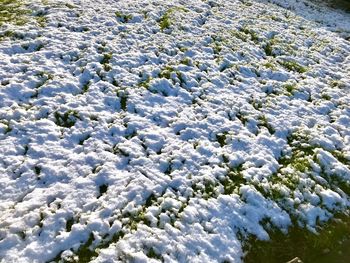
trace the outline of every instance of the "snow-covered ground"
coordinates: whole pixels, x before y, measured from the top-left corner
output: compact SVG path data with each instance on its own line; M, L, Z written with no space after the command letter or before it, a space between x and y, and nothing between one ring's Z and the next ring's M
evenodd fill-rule
M278 228L285 232L292 223L313 230L339 212L344 213L350 208L350 15L339 10L316 6L314 1L192 0L156 1L136 0L28 1L26 8L34 13L21 12L23 23L2 23L0 31L0 262L48 262L52 261L109 262L241 262L243 254L242 244L250 235L267 240L269 230Z

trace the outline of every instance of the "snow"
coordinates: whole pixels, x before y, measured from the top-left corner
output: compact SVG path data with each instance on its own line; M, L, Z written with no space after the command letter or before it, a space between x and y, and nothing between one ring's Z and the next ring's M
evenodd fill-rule
M26 25L2 24L0 28L0 262L49 262L53 260L77 260L87 247L96 252L89 260L93 262L158 262L241 262L244 254L242 244L251 236L268 241L270 228L279 228L286 233L295 217L300 226L315 232L317 224L349 209L350 159L350 98L349 93L350 17L347 13L308 1L279 1L197 0L149 1L143 0L47 1L27 0L26 5L35 13L27 17ZM166 13L169 20L165 29L159 25ZM36 15L44 14L45 24L41 24Z

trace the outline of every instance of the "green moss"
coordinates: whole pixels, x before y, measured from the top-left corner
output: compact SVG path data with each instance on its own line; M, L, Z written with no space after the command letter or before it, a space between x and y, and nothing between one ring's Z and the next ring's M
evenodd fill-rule
M39 80L36 85L35 88L38 89L46 84L48 81L53 79L54 77L51 73L47 72L43 72L45 71L41 72L40 72L35 75L36 76L37 76Z
M0 40L2 40L4 38L19 39L23 39L24 37L25 36L21 33L18 33L14 31L10 30L6 30L6 31L0 34Z
M172 78L173 73L175 74L181 85L185 83L185 81L181 72L181 71L176 70L172 67L170 66L166 66L166 67L162 69L160 73L158 75L159 78L165 78L173 81L174 84L176 81L176 80Z
M91 82L89 81L87 82L84 84L83 83L82 89L82 93L86 93L88 91L91 84Z
M336 80L332 80L331 82L330 80L330 86L333 88L344 88L345 86L345 84L341 81Z
M246 124L248 121L248 117L241 112L240 111L236 113L236 117L241 121L243 125L247 125Z
M150 83L152 79L151 77L147 77L146 79L138 83L138 86L141 87L146 88L144 89L149 89L150 87Z
M206 199L206 200L210 198L215 198L218 196L218 192L216 190L218 186L218 183L215 181L207 179L203 179L205 180L198 181L192 184L193 193L197 196L199 196L202 198Z
M214 41L212 45L212 47L214 54L218 54L222 51L222 47L220 43L221 42L215 41Z
M321 95L321 98L324 100L331 100L332 97L328 94L324 93Z
M159 26L162 31L166 29L170 28L171 24L170 13L168 12L166 12L161 18L159 22Z
M212 197L217 197L216 188L216 186L214 182L207 180L209 181L204 181L204 188L202 193L202 197L207 200L208 199Z
M98 256L99 249L103 249L109 247L111 244L116 243L124 236L124 232L120 231L110 236L105 236L100 244L94 247L92 246L94 239L95 241L93 234L91 233L87 241L81 245L75 253L78 257L78 259L73 259L68 262L81 263L85 263L89 262ZM62 259L62 254L62 250L55 258L48 262L67 262L63 260Z

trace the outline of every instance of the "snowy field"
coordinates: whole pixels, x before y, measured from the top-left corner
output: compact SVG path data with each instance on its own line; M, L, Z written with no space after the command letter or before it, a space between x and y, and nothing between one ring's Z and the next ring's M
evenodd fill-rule
M20 1L0 0L0 262L242 262L244 253L243 244L251 237L267 240L272 229L286 231L292 224L316 232L317 227L337 214L348 213L350 201L350 14L323 6L315 1L201 0L148 1L144 0Z

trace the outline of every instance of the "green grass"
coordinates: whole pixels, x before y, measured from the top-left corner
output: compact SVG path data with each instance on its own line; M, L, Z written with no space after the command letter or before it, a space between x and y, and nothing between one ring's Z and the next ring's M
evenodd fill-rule
M170 16L171 12L167 11L161 18L159 22L159 26L161 30L162 31L166 29L170 28L171 24L171 20Z
M113 234L108 234L102 237L98 244L94 244L95 238L92 232L89 237L86 241L81 243L80 247L73 253L79 258L74 260L71 262L81 263L85 263L89 262L99 255L99 250L109 247L112 244L117 243L120 239L124 237L125 234L122 230L118 232ZM156 202L157 198L154 194L150 194L146 200L144 204L138 212L132 214L128 213L124 213L123 217L130 219L122 226L132 231L137 229L138 224L142 223L150 226L150 222L145 218L145 213L148 207L152 206ZM151 258L161 259L162 258L153 248L149 248L147 254L148 257ZM71 231L72 226L74 223L74 219L67 219L66 228L67 232ZM62 260L62 251L51 261L58 262ZM103 185L99 187L100 193L107 191L107 185Z
M146 253L147 257L156 259L161 260L163 261L163 257L162 257L159 252L158 254L154 248L150 248L147 253L147 255Z
M273 63L269 62L267 62L263 64L264 67L269 69L274 70L276 69L276 67Z
M0 26L4 24L10 23L12 24L19 25L25 25L28 19L28 15L31 14L31 11L27 9L23 3L23 1L15 0L0 0Z
M146 89L149 89L150 87L150 83L152 79L151 77L147 77L146 79L142 80L138 83L138 87L142 87Z
M159 78L164 78L170 80L175 84L176 82L174 78L173 80L173 75L175 79L175 75L176 76L181 85L185 83L185 79L184 79L182 74L181 71L179 71L170 66L167 66L163 68L158 75Z
M310 146L307 136L301 133L294 133L290 135L289 134L288 138L288 144L291 146L292 150L290 154L283 156L279 159L279 163L284 167L289 167L293 168L297 172L301 172L303 173L309 170L311 165L310 162L313 158L315 154L314 150L315 150L316 146Z
M222 147L226 145L227 132L222 132L224 133L220 133L216 134L216 139L219 143L221 147Z
M261 127L266 127L268 130L270 134L274 134L275 132L275 131L274 127L270 124L265 115L261 115L261 117L260 115L258 119L259 123L258 125L259 129Z
M249 37L244 33L240 31L236 30L233 30L229 31L229 32L231 36L244 42L247 42Z
M246 181L243 177L242 170L242 164L232 168L228 171L227 175L221 183L223 186L225 195L229 195L233 193L238 193L239 189L239 188L241 185L246 183Z
M273 48L271 43L269 42L267 42L264 46L264 50L266 55L269 56L273 56Z
M240 29L240 31L249 36L250 36L250 38L254 43L258 43L259 42L259 38L258 34L251 29L247 28L248 27L244 27Z
M91 247L95 239L93 233L90 233L89 239L84 243L80 246L76 253L77 257L78 255L78 260L74 262L81 263L85 263L89 262L94 258L98 256L98 254L95 249L92 249Z
M187 12L187 9L186 9L182 7L172 7L167 10L159 20L159 26L161 30L162 31L163 31L170 28L173 23L174 23L173 19L174 19L172 15L173 15L174 12L179 11Z
M120 22L124 23L128 23L133 18L131 14L125 14L119 11L117 11L116 10L115 15L118 19Z
M74 218L69 218L66 222L66 232L70 232L74 223Z
M128 97L126 93L123 91L121 91L117 93L118 98L119 96L120 102L120 108L124 111L128 110L127 109L127 101Z
M297 86L298 85L289 83L284 85L283 84L283 88L291 95L293 95L293 93L297 88Z
M305 67L304 67L295 61L286 61L280 60L282 61L278 61L279 64L285 68L290 71L298 72L299 73L303 73L307 72L307 68Z
M44 15L38 15L37 14L36 19L38 23L41 27L45 27L47 23L47 17Z
M62 114L58 112L56 112L54 113L55 121L56 125L67 128L70 128L75 125L75 124L78 118L79 119L79 113L73 110L68 110L68 111Z
M298 256L304 263L329 263L333 262L342 263L346 263L350 257L350 253L349 249L350 245L350 217L346 215L340 215L338 219L332 220L320 227L317 234L311 232L306 229L295 225L290 228L287 235L278 230L270 231L270 241L262 241L252 238L248 241L245 248L248 252L244 260L245 263L264 263L262 262L277 263L286 262Z
M108 72L109 71L113 68L111 67L110 62L111 58L112 60L113 54L111 53L105 53L103 56L102 60L100 62L103 66L104 70Z

